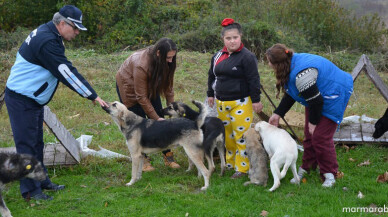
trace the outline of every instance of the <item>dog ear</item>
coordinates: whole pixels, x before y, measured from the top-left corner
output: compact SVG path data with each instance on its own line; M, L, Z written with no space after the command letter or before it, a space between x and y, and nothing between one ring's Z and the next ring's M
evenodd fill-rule
M15 170L15 165L10 161L12 160L7 159L4 163L5 169L9 171L13 170L14 168Z
M185 115L185 109L181 106L177 106L178 112L180 116L184 117Z
M123 111L119 111L118 117L120 120L124 120L124 117L123 119L124 115L124 112Z
M126 120L124 111L119 111L118 117L119 125L121 129L126 125Z
M257 123L254 127L255 131L259 132L260 128L259 123Z

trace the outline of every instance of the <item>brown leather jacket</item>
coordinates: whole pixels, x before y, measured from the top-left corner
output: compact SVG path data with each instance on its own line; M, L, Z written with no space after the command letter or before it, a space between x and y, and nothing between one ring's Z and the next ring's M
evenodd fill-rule
M149 53L153 46L137 51L128 57L121 66L116 75L116 80L121 98L126 107L131 107L139 103L149 118L156 120L159 118L154 108L151 103L149 98L149 94L148 79L150 79L150 75L149 68L151 59ZM171 87L169 91L164 93L168 104L174 101L174 96L173 87Z

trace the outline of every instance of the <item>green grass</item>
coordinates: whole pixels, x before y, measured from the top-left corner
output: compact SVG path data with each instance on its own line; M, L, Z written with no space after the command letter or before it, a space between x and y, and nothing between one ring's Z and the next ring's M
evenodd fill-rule
M247 179L231 180L232 171L227 171L225 176L219 178L219 161L216 173L212 175L209 189L205 192L198 191L203 184L203 179L198 179L195 171L186 174L185 169L188 165L186 156L180 148L174 150L176 159L183 168L176 170L166 168L160 153L150 155L157 170L143 174L143 179L131 187L124 186L130 179L131 162L123 160L109 160L90 157L82 160L81 164L68 167L49 167L50 176L54 182L67 185L63 192L48 192L55 197L53 201L27 203L21 198L17 182L5 186L4 197L7 204L14 216L190 216L259 216L263 209L269 212L268 216L374 216L374 214L358 213L342 213L342 207L369 207L372 203L379 207L388 206L387 197L387 184L376 183L376 177L388 170L388 147L375 144L366 144L356 146L348 151L341 146L337 146L337 153L340 171L344 172L344 178L338 180L333 189L323 189L317 172L307 175L307 182L296 186L289 183L292 176L290 171L274 193L267 192L273 183L271 174L267 186L242 186ZM98 149L99 145L110 150L129 155L124 139L114 123L101 108L82 98L61 84L49 106L68 130L77 138L83 134L94 135L90 148ZM92 85L103 100L110 101L118 100L115 88L115 74L121 64L132 52L127 52L104 55L98 54L91 50L67 50L67 56ZM211 54L180 51L178 55L178 65L175 77L175 85L176 100L188 101L192 99L205 100L207 74ZM370 117L377 118L383 114L387 105L375 87L363 73L359 77L355 84L355 92L350 101L345 116L365 114ZM0 147L14 146L5 105L0 112ZM0 89L3 89L15 56L16 48L6 53L0 53ZM259 66L262 83L276 105L280 100L275 98L274 74L261 62ZM273 108L262 93L262 100L265 112L270 115ZM45 142L55 142L55 136L45 127ZM388 74L379 72L385 83L388 83ZM303 112L303 107L294 105L294 111ZM369 159L370 166L356 166ZM359 191L366 196L362 199L356 198ZM302 153L299 153L298 165L300 165ZM300 129L295 129L299 135L303 135ZM348 159L353 158L354 162Z

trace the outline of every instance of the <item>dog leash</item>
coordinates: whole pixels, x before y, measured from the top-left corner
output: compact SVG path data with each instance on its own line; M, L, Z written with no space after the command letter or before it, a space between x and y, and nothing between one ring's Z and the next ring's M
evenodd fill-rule
M285 119L284 117L281 117L284 122L285 122L287 126L291 131L293 135L298 141L298 142L302 142L298 137L291 127ZM274 108L276 109L276 106L275 105L265 90L264 91L263 85L261 85L261 89L264 93ZM261 119L262 116L267 117L268 117L264 112L260 112L263 114L258 114ZM268 119L269 121L269 118Z

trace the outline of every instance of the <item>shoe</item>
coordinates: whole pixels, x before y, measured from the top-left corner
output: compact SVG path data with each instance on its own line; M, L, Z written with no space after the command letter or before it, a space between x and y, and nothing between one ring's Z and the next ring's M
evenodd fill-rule
M142 170L144 172L148 172L153 171L156 169L151 165L150 160L150 158L148 157L144 157L143 165Z
M47 201L53 200L53 197L52 197L48 195L43 193L38 193L40 194L37 194L33 196L30 197L30 199L39 200L49 200Z
M174 169L180 168L180 165L175 162L173 156L173 152L168 152L163 156L164 158L164 162L166 167L167 166Z
M304 175L305 174L308 172L301 167L300 166L297 173L300 181L301 181ZM290 181L291 184L296 184L296 181L293 177Z
M331 173L326 173L322 175L325 177L325 180L323 184L321 185L324 187L328 187L328 188L333 186L335 183L336 182L335 179L334 175Z
M54 183L50 183L50 184L44 187L42 187L42 189L50 191L59 191L64 189L65 187L65 185L59 185Z
M243 173L243 172L236 171L230 178L232 179L236 179L242 177L247 176L247 173Z

